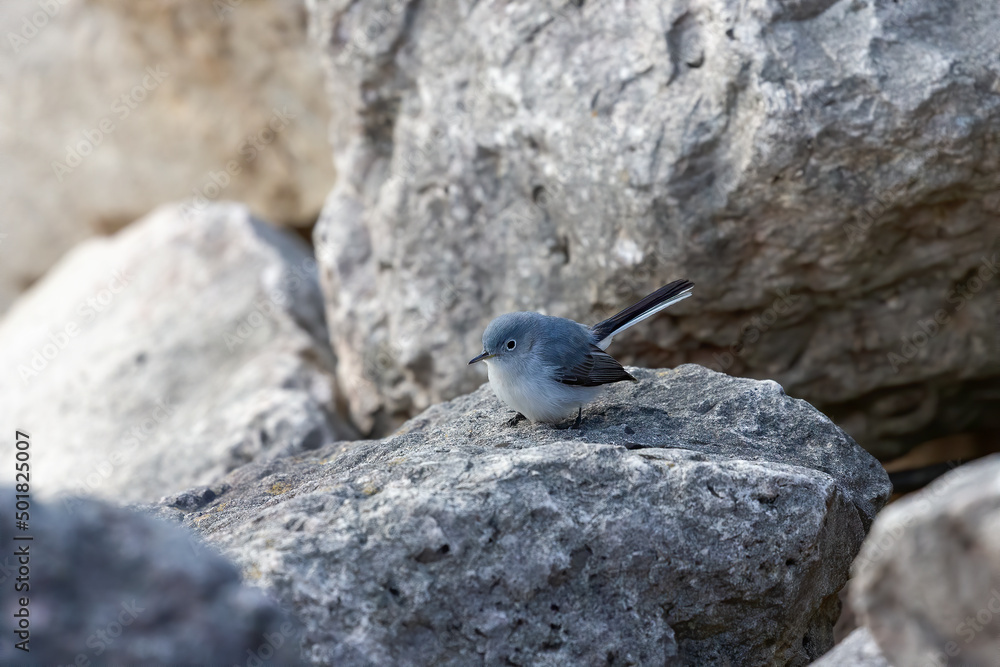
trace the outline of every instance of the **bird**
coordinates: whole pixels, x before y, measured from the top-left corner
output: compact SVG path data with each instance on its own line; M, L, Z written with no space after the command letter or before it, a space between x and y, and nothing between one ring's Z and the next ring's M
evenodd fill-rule
M577 412L573 428L579 428L582 418L582 407L598 396L605 385L621 381L637 381L606 351L616 335L692 295L693 282L680 278L656 290L639 301L598 324L587 326L570 319L545 315L535 312L514 312L498 316L489 323L482 337L483 348L480 354L469 361L469 366L482 361L487 365L489 382L498 398L517 413L508 423L512 425L525 418L533 422L558 423L568 418L575 407Z

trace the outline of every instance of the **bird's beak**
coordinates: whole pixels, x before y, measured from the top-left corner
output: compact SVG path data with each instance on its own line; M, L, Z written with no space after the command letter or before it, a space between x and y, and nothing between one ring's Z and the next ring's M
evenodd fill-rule
M491 358L495 356L488 353L484 350L481 354L475 357L468 362L470 366L471 365L483 360Z

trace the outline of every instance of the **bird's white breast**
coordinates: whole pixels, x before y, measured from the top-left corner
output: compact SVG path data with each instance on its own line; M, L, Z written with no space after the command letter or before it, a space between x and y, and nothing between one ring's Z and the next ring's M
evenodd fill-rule
M580 406L595 398L601 391L601 387L585 387L566 385L554 380L554 370L539 364L533 359L528 359L523 362L512 360L501 361L487 360L489 381L496 395L509 407L519 412L532 421L557 422L572 416Z

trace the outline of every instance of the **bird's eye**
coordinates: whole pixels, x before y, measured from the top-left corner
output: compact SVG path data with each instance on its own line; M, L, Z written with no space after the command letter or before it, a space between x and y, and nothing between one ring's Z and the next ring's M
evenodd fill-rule
M509 340L506 344L507 349L512 350L516 347L516 342L513 340Z

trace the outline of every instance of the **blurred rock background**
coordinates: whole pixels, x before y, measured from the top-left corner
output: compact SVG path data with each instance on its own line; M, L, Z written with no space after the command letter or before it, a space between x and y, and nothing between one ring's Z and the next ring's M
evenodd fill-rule
M4 542L28 553L27 558L7 555L0 565L0 604L8 618L27 617L29 629L15 641L31 649L23 652L11 640L0 645L0 660L7 665L48 666L66 664L218 665L227 664L290 665L299 664L297 636L301 631L290 616L265 595L244 585L236 568L189 533L137 513L88 500L56 505L34 504L31 512L33 541L13 541L25 535L7 521L0 531ZM0 495L9 507L14 501L13 488L3 487ZM14 591L15 573L24 587ZM23 564L30 572L18 572Z
M32 423L45 440L59 445L38 450L32 460L43 486L79 497L94 495L125 502L156 501L166 492L212 481L249 461L315 449L326 441L355 439L358 433L337 413L344 400L338 395L314 257L305 242L250 217L245 207L233 204L213 204L186 217L182 207L164 207L110 238L93 238L76 247L9 311L0 324L0 370L13 381L0 384L0 427L12 431Z
M330 110L315 49L306 38L308 16L302 2L295 0L222 0L214 3L195 0L159 0L137 3L114 0L13 0L0 5L3 47L0 51L0 199L2 207L0 258L0 312L8 308L17 295L43 275L67 250L88 237L116 232L165 202L186 201L203 207L205 201L232 200L244 202L258 215L280 225L310 227L335 177L326 138Z

